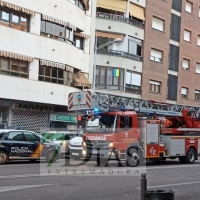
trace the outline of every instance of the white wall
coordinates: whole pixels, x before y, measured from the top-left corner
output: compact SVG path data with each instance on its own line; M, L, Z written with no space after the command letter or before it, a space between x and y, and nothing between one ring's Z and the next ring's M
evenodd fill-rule
M87 13L87 17L85 14L85 11L81 9L68 0L21 0L15 1L17 0L7 0L5 1L28 9L29 9L38 13L51 16L55 18L69 22L85 32L89 34L87 27L87 25L88 24L84 23L90 19L91 12L91 8ZM57 7L54 6L57 5Z
M126 69L134 71L141 73L142 73L142 67L143 63L138 61L132 60L127 58L119 57L115 56L103 55L98 54L96 57L97 57L96 61L96 65L103 66L113 67ZM109 61L109 64L107 64L107 61Z
M39 70L39 59L34 59L32 63L31 61L29 64L29 79L32 80L38 80Z
M56 84L38 81L28 80L28 79L9 76L4 75L0 75L0 98L4 98L11 99L27 101L34 102L39 102L49 104L63 105L66 106L68 105L68 95L71 91L72 92L80 91L77 89L72 87Z
M89 68L89 54L84 54L83 50L81 50L70 44L49 38L36 35L21 31L16 30L8 27L0 26L0 31L1 35L0 40L0 50L3 50L11 52L25 55L30 56L36 58L40 58L45 60L49 60L55 62L66 64L73 67L77 68L83 71L84 72L88 72ZM55 49L55 51L52 50Z

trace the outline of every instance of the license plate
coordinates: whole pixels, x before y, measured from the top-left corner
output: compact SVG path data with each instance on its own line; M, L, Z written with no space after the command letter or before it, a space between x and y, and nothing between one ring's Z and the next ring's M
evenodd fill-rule
M76 155L79 156L79 153L72 153L72 155Z

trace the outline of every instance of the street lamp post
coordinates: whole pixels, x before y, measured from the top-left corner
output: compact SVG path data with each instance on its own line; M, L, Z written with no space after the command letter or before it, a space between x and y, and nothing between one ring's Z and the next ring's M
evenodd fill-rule
M116 40L110 41L97 47L97 45L95 46L94 53L94 62L93 77L93 90L95 93L95 89L96 75L96 58L97 50L101 49L114 43L121 42L123 41L119 38L114 39ZM96 38L96 42L97 44L97 40Z

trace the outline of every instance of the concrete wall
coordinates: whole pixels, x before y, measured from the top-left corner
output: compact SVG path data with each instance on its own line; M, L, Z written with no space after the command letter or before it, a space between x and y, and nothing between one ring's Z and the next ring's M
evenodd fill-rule
M71 92L75 92L80 90L77 89L72 87L56 84L50 83L31 80L28 79L9 76L4 75L0 75L0 97L9 99L26 101L35 102L43 102L41 103L60 105L67 106L68 104L68 94Z

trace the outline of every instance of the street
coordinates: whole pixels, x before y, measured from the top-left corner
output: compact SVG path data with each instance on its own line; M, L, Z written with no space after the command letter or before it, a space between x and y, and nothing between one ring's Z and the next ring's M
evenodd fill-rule
M36 200L55 199L62 200L66 199L75 200L80 200L84 199L93 200L140 200L140 176L89 176L66 176L62 174L60 175L44 175L40 176L40 162L35 163L31 163L24 161L16 161L14 162L10 162L4 165L0 166L0 187L1 199L7 200L14 199L18 199L23 200L27 199L31 200L38 199ZM199 171L200 163L199 159L194 165L183 165L179 164L178 160L167 160L165 164L156 164L148 163L147 166L147 181L149 190L154 190L161 189L168 190L173 189L175 193L175 200L199 200L200 192L199 188L200 184L200 175ZM94 161L86 164L86 166L94 165Z

